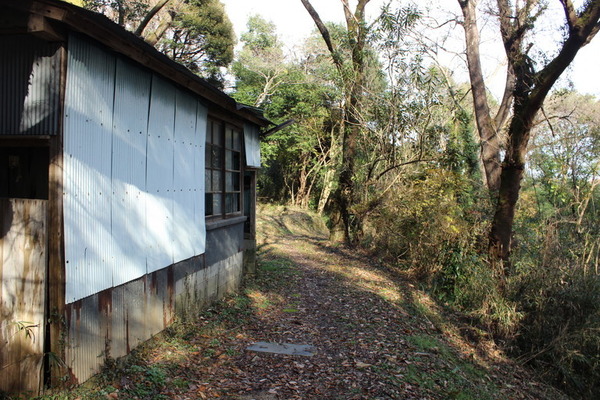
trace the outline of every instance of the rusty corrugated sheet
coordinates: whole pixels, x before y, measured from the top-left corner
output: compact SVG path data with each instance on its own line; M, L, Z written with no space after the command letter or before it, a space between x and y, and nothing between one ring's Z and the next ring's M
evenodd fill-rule
M77 381L82 382L98 372L107 357L118 358L130 352L134 347L162 330L173 321L175 309L181 314L194 315L204 306L229 292L238 288L241 280L243 251L223 252L215 246L212 258L220 260L207 267L203 256L193 258L160 270L117 287L111 288L67 305L67 324L69 328L66 345L66 361L70 371ZM241 230L240 226L232 226L210 233L219 236L235 236L234 231Z
M45 326L46 273L47 257L47 232L46 228L47 200L0 199L0 372L0 391L11 393L26 391L37 393L41 387L43 376L42 366L44 350Z
M117 358L126 355L138 345L164 329L173 321L174 309L174 283L169 281L168 276L173 274L174 265L162 270L114 288L110 288L67 305L67 324L69 328L66 344L66 362L73 377L79 382L83 382L98 372L108 357Z
M17 36L2 36L0 40L0 98L0 134L15 135L56 135L59 115L60 61L60 44L54 43L48 43L33 37Z

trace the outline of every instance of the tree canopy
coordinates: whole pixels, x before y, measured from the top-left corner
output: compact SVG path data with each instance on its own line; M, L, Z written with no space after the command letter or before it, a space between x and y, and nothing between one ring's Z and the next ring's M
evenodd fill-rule
M103 13L116 22L137 34L174 60L184 65L194 72L207 79L216 86L223 87L223 71L233 60L233 49L236 42L232 24L225 12L223 4L218 0L84 0L87 8Z

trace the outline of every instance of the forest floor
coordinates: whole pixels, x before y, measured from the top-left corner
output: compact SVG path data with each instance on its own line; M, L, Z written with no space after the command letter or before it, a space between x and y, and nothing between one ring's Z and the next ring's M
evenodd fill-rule
M417 285L358 250L331 246L327 240L325 227L317 217L293 208L262 206L258 223L259 246L257 276L246 279L242 291L212 306L195 321L179 322L165 333L160 335L122 362L117 363L84 387L71 391L68 398L139 399L235 399L242 400L337 399L568 399L563 394L537 380L532 372L505 357L482 330L474 328L438 306ZM312 356L273 354L246 350L255 342L312 345Z

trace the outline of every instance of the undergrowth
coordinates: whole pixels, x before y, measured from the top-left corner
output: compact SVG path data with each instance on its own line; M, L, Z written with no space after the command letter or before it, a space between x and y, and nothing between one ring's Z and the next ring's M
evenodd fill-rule
M519 361L532 367L547 380L576 398L594 399L600 391L600 275L598 269L600 234L593 215L586 226L584 221L578 226L571 223L560 223L561 216L541 216L536 200L525 191L515 225L514 247L506 284L501 289L487 259L487 237L491 212L491 206L480 198L487 198L465 178L445 170L432 169L419 172L419 179L407 179L381 202L380 207L364 220L362 244L392 265L410 273L424 284L439 303L453 308L470 317L474 325L484 328Z

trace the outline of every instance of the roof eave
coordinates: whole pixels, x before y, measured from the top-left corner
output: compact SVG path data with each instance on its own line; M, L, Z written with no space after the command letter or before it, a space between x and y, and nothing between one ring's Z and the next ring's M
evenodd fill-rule
M192 91L213 104L228 112L235 114L240 118L247 120L263 127L273 124L262 116L243 108L232 98L193 73L182 65L172 60L139 37L121 27L102 15L65 2L54 0L2 0L3 5L11 8L40 16L64 24L69 29L85 35L103 44L112 50L133 60L153 71Z

